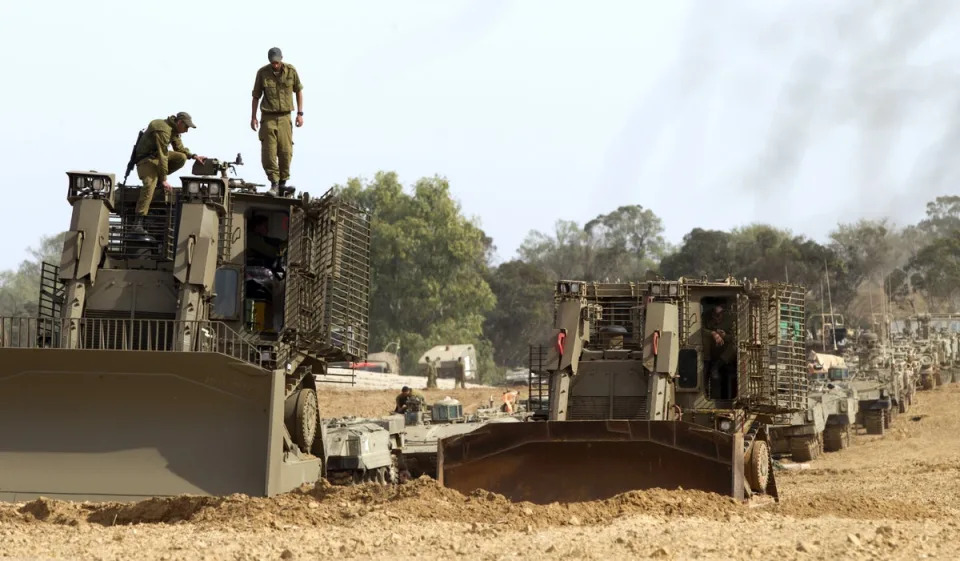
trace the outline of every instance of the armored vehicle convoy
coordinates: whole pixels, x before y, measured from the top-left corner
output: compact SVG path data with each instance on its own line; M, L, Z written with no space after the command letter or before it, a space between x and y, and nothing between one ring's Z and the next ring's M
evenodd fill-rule
M207 158L166 195L159 189L143 222L146 232L133 228L140 186L117 185L113 174L90 171L68 171L67 198L73 210L59 266L44 265L39 317L1 317L0 426L18 428L0 432L0 499L18 501L40 496L73 500L128 500L183 494L268 496L319 480L324 470L326 426L320 422L315 377L332 361L358 361L366 356L369 289L369 214L330 191L316 200L305 193L296 198L263 196L245 181L229 176L243 160L229 162Z

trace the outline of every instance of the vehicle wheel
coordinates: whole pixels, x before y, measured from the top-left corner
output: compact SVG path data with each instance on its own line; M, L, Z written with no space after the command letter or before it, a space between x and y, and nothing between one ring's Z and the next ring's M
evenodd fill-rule
M754 492L761 495L765 492L769 479L770 458L768 445L765 441L759 440L755 440L752 446L749 459L746 463L746 475L747 481Z
M883 412L883 423L884 429L888 429L891 427L893 415L893 408L889 409L885 409Z
M906 413L906 408L905 397L901 397L901 398L898 402L898 412L902 414L902 413Z
M824 435L824 446L826 451L831 452L839 451L849 447L850 437L850 426L843 427L830 427L825 430Z
M818 441L816 437L812 436L807 436L803 437L790 438L790 451L793 460L797 462L808 462L814 460L818 455Z
M884 424L884 412L881 410L871 410L864 413L864 423L867 434L876 435L883 435L885 427Z
M302 388L296 392L295 396L291 396L296 402L293 439L303 452L309 453L314 442L317 430L318 420L318 402L316 394L314 390L309 388Z

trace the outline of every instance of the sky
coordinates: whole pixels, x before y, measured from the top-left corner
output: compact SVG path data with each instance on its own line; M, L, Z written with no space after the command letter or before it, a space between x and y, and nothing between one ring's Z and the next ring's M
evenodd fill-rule
M900 225L922 219L927 200L954 192L960 111L958 17L949 1L878 3L849 3L842 11L831 1L695 0L648 1L472 0L254 2L243 0L168 3L41 1L0 3L0 51L9 65L0 94L0 116L5 126L0 155L7 193L24 192L23 199L2 206L0 269L15 267L40 237L68 229L71 210L65 198L67 170L93 169L122 175L136 135L151 120L188 110L198 127L184 135L184 144L200 155L229 159L241 152L246 163L238 171L246 180L264 184L256 133L248 127L253 77L273 45L298 69L304 85L305 126L295 129L291 184L316 196L351 177L372 178L378 170L396 171L406 186L425 176L445 176L465 215L475 217L497 247L498 260L510 260L531 229L550 233L557 219L585 221L623 205L641 204L662 218L667 240L677 245L693 227L728 229L753 222L767 222L822 241L838 223L887 216Z

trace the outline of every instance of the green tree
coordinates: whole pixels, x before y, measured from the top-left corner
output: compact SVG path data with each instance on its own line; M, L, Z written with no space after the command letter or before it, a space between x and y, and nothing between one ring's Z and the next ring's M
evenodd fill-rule
M638 277L655 268L666 252L667 245L662 235L663 231L662 221L650 210L638 205L629 205L620 207L609 213L600 215L585 224L584 231L595 256L595 265L594 278Z
M16 269L0 272L0 315L7 316L36 316L38 312L40 285L41 262L45 261L59 265L65 236L65 232L42 237L36 246L28 248L29 258L22 261Z
M460 207L451 197L448 181L439 177L420 179L407 194L394 172L380 172L369 183L354 178L339 188L345 196L355 199L372 210L371 268L372 285L370 313L371 349L382 349L389 341L400 340L402 352L402 371L416 372L418 357L433 345L471 343L477 348L481 374L492 372L492 347L484 336L483 325L486 314L495 307L495 298L485 278L492 243L476 223L462 215Z
M660 264L660 272L665 278L674 279L684 276L695 277L721 278L733 273L735 265L731 235L727 232L695 228L684 236L681 246L677 251L664 257Z
M919 229L923 231L933 238L955 235L960 229L960 196L940 196L933 201L927 203L926 218L917 225Z
M662 235L663 229L661 220L653 212L637 204L620 207L609 213L599 215L581 227L575 221L563 220L556 221L553 236L537 231L531 231L517 251L521 259L542 269L554 280L562 278L592 280L640 278L656 267L667 250L667 245Z
M492 269L488 277L488 282L497 300L497 306L487 314L484 328L495 349L494 357L497 364L511 367L527 365L529 344L541 343L548 337L553 325L553 291L555 279L551 279L542 269L519 260L513 260Z
M945 308L950 311L955 310L957 298L960 294L960 240L955 236L946 236L935 240L919 251L917 255L908 265L908 269L915 272L909 277L914 289L921 292L925 295L929 308Z

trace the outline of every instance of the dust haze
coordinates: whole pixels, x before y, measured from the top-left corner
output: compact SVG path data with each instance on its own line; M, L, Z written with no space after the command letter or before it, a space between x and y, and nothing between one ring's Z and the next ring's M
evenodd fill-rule
M729 115L731 126L753 119L757 124L742 123L742 130L719 131L722 137L745 137L749 142L718 148L737 164L704 178L709 187L748 196L753 201L753 221L766 222L784 210L789 199L840 205L827 213L832 221L888 218L900 225L922 218L926 202L949 192L960 176L960 128L960 32L960 5L946 0L918 2L789 3L783 6L755 5L721 13L708 2L696 2L691 10L675 72L664 80L656 95L672 97L671 112L647 132L662 128L665 120L677 120L692 110L691 105L712 106L711 111ZM810 161L816 151L831 158L830 165Z

